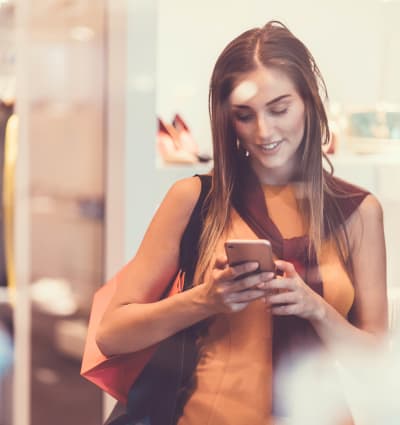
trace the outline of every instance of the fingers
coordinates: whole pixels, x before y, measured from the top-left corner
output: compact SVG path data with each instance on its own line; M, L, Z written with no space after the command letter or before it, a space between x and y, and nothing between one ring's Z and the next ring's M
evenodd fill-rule
M247 276L236 280L225 282L223 284L224 291L228 293L243 291L252 288L259 290L265 293L264 286L269 280L273 278L273 273L267 272L259 273Z
M268 296L267 297L268 302L272 305L283 304L291 304L300 302L302 300L299 300L299 295L295 292L283 292L285 293L280 293Z
M277 306L273 306L271 309L272 314L276 315L280 315L284 316L289 315L299 315L301 312L301 307L297 304L288 304L290 305Z
M227 262L224 263L222 259L216 259L215 266L213 272L213 277L216 282L221 283L225 282L231 284L233 283L236 278L239 281L240 276L246 274L252 273L256 271L259 266L257 262L250 262L244 263L240 265L232 267L227 267Z
M283 271L286 277L295 277L297 274L296 270L293 264L289 262L281 260L277 260L274 262L278 270L280 270Z
M221 270L225 269L228 263L227 258L227 257L223 255L219 255L216 259L214 264L214 268Z
M232 267L226 267L221 269L224 265L223 261L219 261L218 265L220 269L215 268L213 274L214 282L212 286L214 292L220 300L225 310L233 312L241 311L252 301L265 297L265 290L258 288L258 285L268 281L274 277L274 273L270 272L261 273L256 271L260 265L256 262L245 263Z
M227 270L227 278L231 278L233 279L238 277L243 274L252 272L256 271L259 267L259 262L248 262L238 265L227 268L228 264L227 257L222 255L221 255L216 258L214 265L214 269L223 270Z
M274 273L270 272L257 272L259 265L257 262L248 262L235 266L228 265L226 256L219 256L215 261L213 276L212 291L215 295L222 308L232 311L239 311L246 307L250 302L264 297L271 306L272 314L282 315L295 314L291 311L296 311L298 300L298 295L296 291L299 287L294 278L298 276L294 266L290 263L282 260L275 261L276 267L284 272L284 277L280 277L276 278Z
M265 297L265 290L259 288L258 285L265 280L273 278L274 274L269 272L267 273L259 273L237 280L226 282L220 285L221 296L226 307L232 312L240 311L244 308L251 302Z
M244 274L249 273L255 272L259 267L259 263L257 262L247 262L236 266L232 266L229 270L230 274L230 277L233 279L237 278Z
M254 290L250 290L252 289L244 291L231 293L224 296L224 300L226 304L237 303L247 303L255 300L265 296L265 295L264 291L253 289Z
M271 279L263 281L263 283L259 285L259 289L262 289L268 292L277 292L282 290L286 292L287 291L291 291L295 290L298 286L298 285L295 280L294 280L290 278L274 278L276 279Z
M320 309L321 302L316 299L312 291L297 273L293 263L281 260L275 260L276 267L283 272L283 276L276 277L274 273L257 271L259 266L257 262L250 262L229 268L226 258L217 258L211 285L212 291L222 311L239 311L245 308L249 303L258 299L264 298L269 305L273 315L284 316L294 315L307 319L316 315L316 310Z

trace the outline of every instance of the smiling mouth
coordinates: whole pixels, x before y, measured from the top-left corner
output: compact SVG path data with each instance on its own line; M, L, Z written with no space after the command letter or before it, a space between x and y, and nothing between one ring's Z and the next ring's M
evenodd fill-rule
M260 145L261 150L270 151L274 149L283 142L281 141L283 140L278 140L280 141L277 141L267 144Z

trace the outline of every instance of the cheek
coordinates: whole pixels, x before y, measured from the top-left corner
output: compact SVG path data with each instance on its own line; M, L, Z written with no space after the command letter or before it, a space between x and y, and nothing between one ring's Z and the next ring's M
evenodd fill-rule
M239 139L246 139L251 133L251 127L243 123L237 122L235 124L234 122L234 127L236 134Z
M301 139L303 135L304 131L305 123L305 119L304 112L300 112L298 113L297 113L293 116L291 118L288 122L287 128L288 130L292 135L297 137Z
M304 129L304 119L302 118L298 121L297 125L294 130L299 138L301 138L303 137Z
M234 131L235 129L236 136L239 140L244 138L245 137L245 133L243 129L243 126L237 123L234 123L233 125Z

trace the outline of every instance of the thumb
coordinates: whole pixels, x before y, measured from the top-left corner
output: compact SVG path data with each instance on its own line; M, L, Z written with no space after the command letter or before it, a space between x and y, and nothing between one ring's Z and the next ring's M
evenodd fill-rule
M221 270L225 268L227 268L226 267L228 263L227 257L224 255L219 255L216 259L214 264L214 268L221 269Z
M297 272L293 264L289 262L281 260L277 260L274 262L277 269L283 272L286 277L295 277L297 274Z

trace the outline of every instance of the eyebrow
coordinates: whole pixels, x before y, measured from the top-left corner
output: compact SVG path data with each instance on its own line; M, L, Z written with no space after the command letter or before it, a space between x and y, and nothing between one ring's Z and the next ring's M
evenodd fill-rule
M265 106L270 106L274 104L291 96L290 94L286 94L277 97L268 102L267 102ZM232 107L245 109L249 108L249 106L240 104L236 105L236 104L231 106L234 106Z

